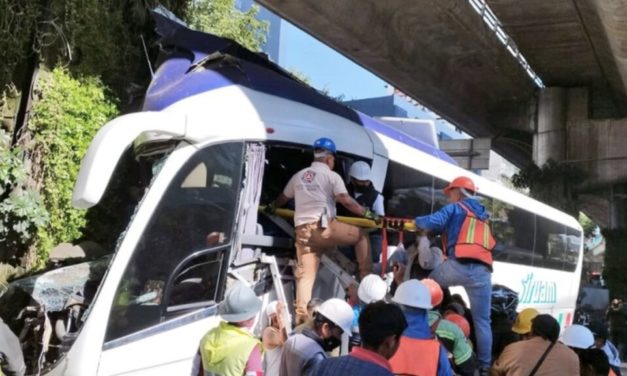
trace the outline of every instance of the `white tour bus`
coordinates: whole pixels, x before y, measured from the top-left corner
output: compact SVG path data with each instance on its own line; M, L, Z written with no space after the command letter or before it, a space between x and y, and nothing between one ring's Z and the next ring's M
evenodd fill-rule
M165 56L154 75L141 112L121 116L107 123L96 135L82 163L73 196L77 208L116 207L111 192L125 191L131 213L122 233L110 234L119 240L107 255L13 282L0 301L0 315L15 331L21 332L30 374L71 375L190 375L201 336L220 321L215 310L231 280L247 281L266 302L285 293L289 306L293 297L292 265L294 256L291 222L258 212L258 206L273 200L293 173L312 162L311 142L320 137L331 137L338 146L337 172L346 177L351 162L362 159L372 165L374 186L384 194L388 216L409 218L434 212L446 202L440 190L452 179L463 174L473 178L492 216L497 245L492 282L508 286L520 294L520 308L533 306L558 318L564 326L570 324L574 312L582 260L582 231L576 219L528 197L459 168L446 154L379 122L344 107L300 83L274 65L227 40L188 30L157 16ZM315 295L325 298L344 294L333 274L323 268L319 274ZM126 215L123 211L110 210L113 217Z

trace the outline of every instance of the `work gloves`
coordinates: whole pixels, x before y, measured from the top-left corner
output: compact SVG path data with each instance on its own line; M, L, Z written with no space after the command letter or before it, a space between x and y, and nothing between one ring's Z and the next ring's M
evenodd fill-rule
M378 225L380 225L382 222L382 218L372 211L370 210L366 210L366 211L364 214L364 218L369 219L373 221Z
M275 214L276 210L276 206L275 206L274 202L273 202L266 205L263 211L267 214L271 215Z

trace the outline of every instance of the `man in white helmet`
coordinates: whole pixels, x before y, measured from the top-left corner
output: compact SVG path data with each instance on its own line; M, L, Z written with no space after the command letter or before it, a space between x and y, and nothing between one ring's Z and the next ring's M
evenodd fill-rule
M352 331L350 337L350 347L361 345L361 339L359 331L359 321L360 314L367 304L384 300L387 293L387 283L378 275L374 274L370 274L362 279L357 290L357 302L350 302L353 307L354 318L352 326Z
M327 357L327 352L334 350L341 344L341 337L344 332L350 333L354 315L351 306L342 299L332 298L323 303L315 314L313 324L299 333L292 334L284 344L279 376L306 376L314 373L317 365Z
M368 163L361 161L356 161L351 166L349 170L350 181L347 187L349 195L357 201L362 206L373 212L380 217L385 217L384 202L384 196L374 188L371 179L371 169ZM382 234L380 229L375 229L368 232L371 248L372 263L376 263L380 262ZM340 251L351 260L355 261L356 257L355 252L353 247L341 247ZM355 216L342 206L338 206L338 215L343 216Z
M449 376L453 374L447 355L446 349L442 346L431 330L428 319L428 311L432 308L430 291L424 284L415 279L411 279L400 284L397 289L392 300L402 307L408 326L401 338L399 348L390 360L392 371L396 374L430 376Z
M212 329L202 338L199 349L205 376L217 375L228 376L253 376L263 375L262 359L263 349L261 342L250 332L256 316L260 312L262 304L252 289L238 280L226 293L224 300L218 305L218 312L223 320L218 326Z

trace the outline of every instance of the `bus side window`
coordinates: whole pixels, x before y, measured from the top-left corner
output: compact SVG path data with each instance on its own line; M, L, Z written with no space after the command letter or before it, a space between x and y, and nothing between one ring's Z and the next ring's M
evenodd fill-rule
M393 161L389 161L383 195L386 199L386 215L392 217L413 218L417 216L431 214L433 205L433 192L434 178L427 174L398 163Z
M536 254L541 256L541 263L535 265L548 268L562 270L571 272L575 270L578 257L578 248L575 252L571 252L572 246L569 248L569 234L566 226L537 215L537 219Z
M484 196L481 197L482 202L490 214L491 218L492 233L497 241L497 244L494 250L494 260L526 265L534 265L534 245L535 229L534 214L520 208L505 203L499 200Z
M177 312L184 312L171 307L194 303L207 306L220 300L224 289L223 285L234 228L234 221L241 184L243 161L243 143L229 143L210 146L199 151L187 161L170 183L142 234L118 287L112 307L105 340L110 341L145 329L176 316Z

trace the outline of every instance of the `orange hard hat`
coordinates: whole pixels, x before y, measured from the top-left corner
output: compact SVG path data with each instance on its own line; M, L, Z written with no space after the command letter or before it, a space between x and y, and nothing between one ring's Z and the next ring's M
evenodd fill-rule
M420 281L428 288L431 296L431 303L433 307L435 307L441 304L443 300L443 291L441 287L437 282L432 279L427 278Z
M465 336L467 339L470 335L470 326L468 322L465 317L455 313L450 313L443 317L447 320L452 322L460 328Z
M444 188L444 192L446 193L452 189L457 188L463 188L472 192L476 192L478 190L477 189L472 179L463 175L452 180L447 187Z

